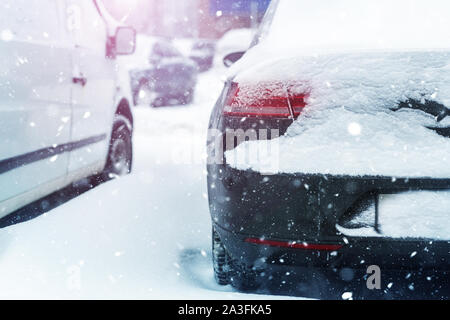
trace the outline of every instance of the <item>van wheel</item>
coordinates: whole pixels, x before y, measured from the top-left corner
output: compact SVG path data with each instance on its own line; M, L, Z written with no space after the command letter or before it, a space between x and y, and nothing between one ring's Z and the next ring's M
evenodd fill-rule
M243 265L234 259L231 258L223 244L218 234L213 228L212 236L213 240L213 245L212 249L213 253L213 263L216 282L220 285L226 285L231 284L236 289L244 292L253 291L259 288L258 277L258 273L252 269Z
M114 178L126 175L130 173L132 169L132 160L133 158L131 133L125 123L120 121L115 123L111 138L107 160L106 166L103 174L104 180L108 180Z
M109 149L105 168L103 172L90 178L91 187L95 187L112 179L129 174L132 170L133 151L132 144L132 136L130 131L124 121L115 121L109 145Z

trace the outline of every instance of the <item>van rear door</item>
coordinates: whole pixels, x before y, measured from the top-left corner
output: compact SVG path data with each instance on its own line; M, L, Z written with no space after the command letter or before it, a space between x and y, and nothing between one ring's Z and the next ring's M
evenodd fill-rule
M0 216L9 210L4 201L34 189L52 191L50 184L55 186L65 178L69 157L67 152L70 142L71 118L71 105L70 98L72 82L71 75L71 44L64 38L62 14L64 8L62 0L3 0L0 5L0 212Z

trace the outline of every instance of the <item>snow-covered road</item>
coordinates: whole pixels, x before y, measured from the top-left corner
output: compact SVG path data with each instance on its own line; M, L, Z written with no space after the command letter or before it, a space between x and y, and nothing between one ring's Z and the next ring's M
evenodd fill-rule
M83 299L97 298L102 299L244 299L265 298L265 296L243 295L235 292L229 287L219 287L214 283L210 252L211 230L206 193L206 175L204 161L206 129L210 112L222 86L217 72L210 72L201 76L195 102L192 106L154 109L141 107L135 109L136 133L134 138L135 154L134 172L127 177L104 184L28 222L0 229L0 298Z
M195 102L191 105L155 108L142 106L134 109L136 130L134 138L134 169L131 175L104 184L79 196L57 197L41 200L38 206L57 207L52 210L37 210L28 207L10 221L22 215L22 221L30 214L36 216L42 211L46 213L30 221L0 229L0 299L251 299L274 299L278 296L273 296L238 293L230 287L219 287L214 280L210 254L211 228L207 199L205 145L208 122L211 110L222 88L220 76L223 72L212 71L200 76ZM330 293L332 298L339 298L344 289L334 285L337 293ZM399 288L408 288L409 281L406 285L398 284ZM0 228L6 224L1 220Z

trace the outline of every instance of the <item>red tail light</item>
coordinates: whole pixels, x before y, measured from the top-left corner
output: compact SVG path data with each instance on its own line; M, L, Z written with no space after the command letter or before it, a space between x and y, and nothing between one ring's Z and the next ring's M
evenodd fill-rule
M288 86L282 83L262 83L255 85L241 85L233 83L230 91L225 103L224 114L229 116L246 117L261 117L284 118L297 118L301 113L306 105L307 94L292 94Z
M254 244L271 246L274 247L288 248L297 249L309 250L328 251L336 251L342 248L344 245L332 244L318 244L298 243L286 242L276 241L254 238L248 238L244 241L246 242Z

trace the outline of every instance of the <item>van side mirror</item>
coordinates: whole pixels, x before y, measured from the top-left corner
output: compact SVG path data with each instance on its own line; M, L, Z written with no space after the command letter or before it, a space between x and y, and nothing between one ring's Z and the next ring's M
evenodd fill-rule
M136 48L136 32L134 28L128 27L118 27L116 31L115 38L115 51L116 55L130 55L134 53Z
M229 54L224 57L223 62L226 67L230 67L231 66L238 61L244 56L245 52L235 52Z

